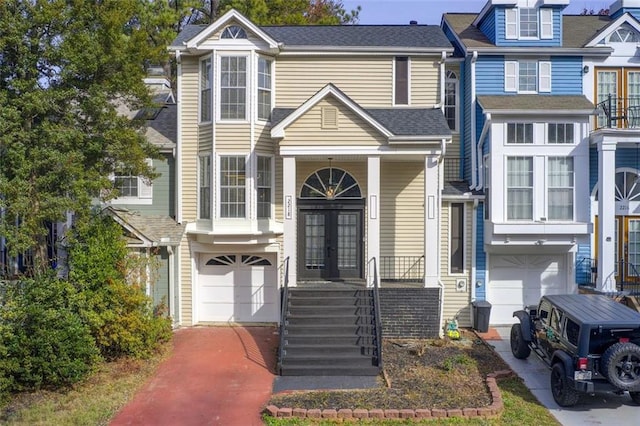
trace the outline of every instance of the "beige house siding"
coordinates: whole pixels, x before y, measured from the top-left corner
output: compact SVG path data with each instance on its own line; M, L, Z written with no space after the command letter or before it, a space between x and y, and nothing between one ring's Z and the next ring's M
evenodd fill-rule
M448 320L457 318L460 327L471 327L470 305L471 283L470 279L471 275L471 249L473 203L465 203L464 224L464 245L465 249L464 256L465 272L462 274L449 274L449 268L450 246L449 247L450 224L450 202L444 202L442 206L441 215L441 236L440 240L441 258L441 280L445 286L443 324L444 326ZM466 279L466 290L461 292L456 290L456 283L458 279Z
M317 146L322 145L336 146L351 145L369 145L378 146L386 143L384 138L379 132L348 108L332 97L328 97L320 102L295 121L285 130L287 136L280 142L280 146L303 145ZM338 108L338 125L336 129L322 127L322 108Z
M220 123L216 125L216 153L244 153L248 154L251 148L251 131L248 123L228 123L220 124Z
M281 107L297 107L329 83L332 83L349 96L352 100L365 107L389 107L392 103L392 81L393 57L374 56L356 57L343 56L337 57L319 56L317 57L279 57L276 61L276 106Z
M275 154L276 152L277 143L271 138L270 133L271 127L263 124L256 124L254 131L255 146L255 150L263 154Z
M438 62L431 57L411 57L411 105L416 106L431 106L440 102L440 89L439 72L440 66Z
M208 123L203 125L199 125L198 130L198 152L211 152L212 148L213 134L213 128L212 124Z
M383 161L381 165L380 228L380 256L423 256L424 250L424 162L389 162Z
M183 221L191 221L196 219L197 193L197 155L199 139L198 128L198 79L199 65L198 58L184 57L182 63L181 88L181 99L185 100L181 103L181 152L182 156L181 173L182 186L183 190L182 197L182 209Z
M180 306L181 326L188 326L193 325L193 319L192 302L193 298L191 266L191 252L188 237L185 233L180 245L180 298Z

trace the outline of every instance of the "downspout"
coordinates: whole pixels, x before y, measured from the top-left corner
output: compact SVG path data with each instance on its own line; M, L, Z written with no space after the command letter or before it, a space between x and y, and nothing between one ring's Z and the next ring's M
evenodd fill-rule
M472 230L471 253L471 280L470 284L471 292L471 302L474 302L476 299L476 279L477 275L476 266L476 258L477 254L476 250L477 230L477 210L479 203L478 199L476 197L473 201L472 222ZM469 309L470 319L470 323L475 326L473 323L473 309Z
M182 156L182 136L181 132L182 124L182 104L180 95L182 92L182 74L181 53L178 49L175 53L175 55L177 66L177 86L176 91L178 96L176 96L177 108L177 124L176 129L177 131L175 157L176 201L176 220L178 223L182 223L183 212L182 207L182 178L181 180L182 166L181 162Z
M476 120L475 116L476 110L476 63L478 56L478 52L473 50L471 61L471 118L471 141L472 147L476 144ZM477 170L476 155L475 150L471 148L471 163L472 167L471 180L471 188L476 188Z
M473 189L480 190L484 188L484 180L483 169L484 167L482 159L483 159L483 147L484 143L487 138L490 131L491 123L491 113L485 113L485 121L482 132L480 136L477 147L477 159L478 163L477 167L478 171L478 181L477 185Z
M174 276L175 272L175 254L172 246L166 246L167 251L168 255L168 262L169 288L168 290L169 294L169 298L168 302L169 306L169 315L172 320L172 324L175 326L177 324L175 301L175 290L174 286L176 281Z

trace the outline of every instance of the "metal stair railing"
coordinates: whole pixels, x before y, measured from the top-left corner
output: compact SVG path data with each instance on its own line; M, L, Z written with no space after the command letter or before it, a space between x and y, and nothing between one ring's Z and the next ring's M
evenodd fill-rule
M373 275L372 273L373 281L374 309L375 340L377 355L378 366L381 370L383 366L382 343L382 328L380 311L379 288L379 280L378 275L376 258L372 257L369 262L373 267Z
M280 331L280 341L278 355L278 364L280 372L281 372L283 358L284 354L285 338L285 325L287 314L288 300L289 294L288 296L289 287L288 289L289 279L289 256L283 261L284 275L283 289L282 291L281 302Z

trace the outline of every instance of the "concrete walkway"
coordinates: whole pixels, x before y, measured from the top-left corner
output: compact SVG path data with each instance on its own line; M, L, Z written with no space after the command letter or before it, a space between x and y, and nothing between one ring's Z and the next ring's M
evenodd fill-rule
M523 379L525 384L540 403L547 407L555 418L564 426L603 425L618 425L623 426L640 424L640 407L635 405L631 400L628 394L618 395L611 393L598 394L594 396L583 395L576 406L569 408L564 408L557 405L553 399L550 388L550 369L533 353L525 360L516 359L511 352L509 339L510 335L510 327L499 327L482 336L487 343L493 346L498 353L517 375Z
M130 425L179 426L209 425L242 426L263 425L260 413L271 394L278 340L277 329L273 327L203 327L178 330L174 335L174 349L172 355L160 365L156 374L116 416L111 423L112 426Z

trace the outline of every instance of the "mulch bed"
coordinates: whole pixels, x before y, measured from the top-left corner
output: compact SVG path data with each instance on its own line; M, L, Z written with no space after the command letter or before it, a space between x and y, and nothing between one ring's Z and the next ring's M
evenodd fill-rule
M434 408L449 409L467 407L481 407L490 405L492 401L485 382L487 374L509 368L498 355L471 331L462 330L461 340L385 340L383 348L384 369L390 385L388 388L381 377L381 388L356 391L310 391L279 394L273 397L268 404L283 407L329 409L399 409Z

